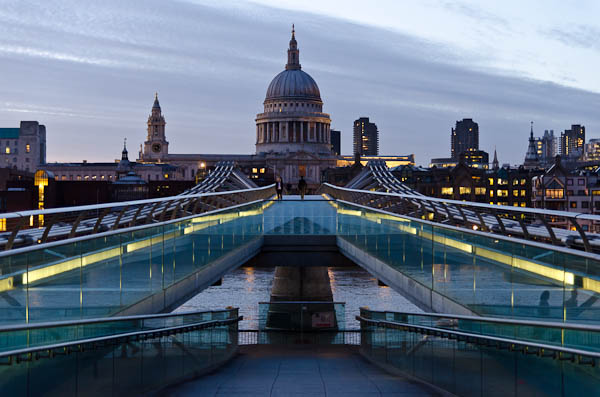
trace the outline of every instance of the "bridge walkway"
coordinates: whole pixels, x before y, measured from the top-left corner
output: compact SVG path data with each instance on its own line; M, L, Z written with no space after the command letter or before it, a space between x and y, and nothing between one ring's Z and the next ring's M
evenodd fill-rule
M436 396L442 394L427 385L413 381L405 377L392 375L370 363L360 355L356 346L316 346L305 347L259 345L255 346L242 346L239 354L216 372L204 376L198 379L172 387L164 391L165 395L180 397L201 395L208 396L303 396L311 397L326 396Z

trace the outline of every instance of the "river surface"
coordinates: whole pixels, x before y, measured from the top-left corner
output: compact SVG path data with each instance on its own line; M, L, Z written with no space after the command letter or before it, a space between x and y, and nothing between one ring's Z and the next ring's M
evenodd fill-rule
M211 310L222 309L228 306L238 307L244 319L240 324L240 329L258 329L258 302L268 302L275 268L253 267L241 267L223 276L222 285L210 287L195 296L178 308L174 312ZM341 268L329 268L329 275L335 302L345 302L346 329L359 329L359 324L355 317L359 312L359 307L366 306L374 310L404 311L419 312L422 311L401 295L388 287L378 285L377 279L359 267L345 267Z

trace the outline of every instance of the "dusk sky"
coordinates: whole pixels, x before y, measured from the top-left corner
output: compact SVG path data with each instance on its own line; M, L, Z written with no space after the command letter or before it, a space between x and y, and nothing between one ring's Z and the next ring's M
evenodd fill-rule
M48 161L111 161L118 158L126 136L131 158L137 158L137 152L146 135L146 122L156 90L168 125L166 131L170 153L254 153L256 113L261 112L266 89L272 78L284 68L291 24L295 24L302 68L319 83L325 111L331 115L331 127L342 131L342 154L351 154L352 120L366 115L379 126L381 154L415 154L417 164L427 165L432 157L448 157L450 150L450 129L458 119L473 118L480 125L480 148L492 154L496 146L500 163L523 163L531 120L536 136L551 128L558 134L572 124L585 124L587 139L600 137L600 1L430 1L357 0L304 2L287 0L246 2L151 0L105 0L98 2L75 0L0 0L0 127L16 127L21 120L37 120L47 127Z

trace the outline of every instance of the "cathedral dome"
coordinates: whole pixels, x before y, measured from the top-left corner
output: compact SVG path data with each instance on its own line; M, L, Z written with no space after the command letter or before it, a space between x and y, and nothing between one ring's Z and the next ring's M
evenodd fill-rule
M301 99L321 101L319 87L313 78L308 74L300 69L288 69L280 73L273 79L268 87L265 100L284 99Z

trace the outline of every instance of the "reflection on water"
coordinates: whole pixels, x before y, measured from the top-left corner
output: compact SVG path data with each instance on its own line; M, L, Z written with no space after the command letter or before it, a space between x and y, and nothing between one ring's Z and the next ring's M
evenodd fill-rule
M244 318L240 325L240 329L258 329L258 302L269 301L274 268L267 268L241 267L224 276L222 285L209 288L200 293L178 308L176 311L190 311L220 309L230 306L239 307L240 313ZM329 275L335 302L346 302L346 324L348 329L358 329L359 325L355 318L361 306L367 306L374 310L407 311L418 312L422 311L401 295L390 288L385 286L379 286L377 280L364 270L358 267L348 268L329 268Z

